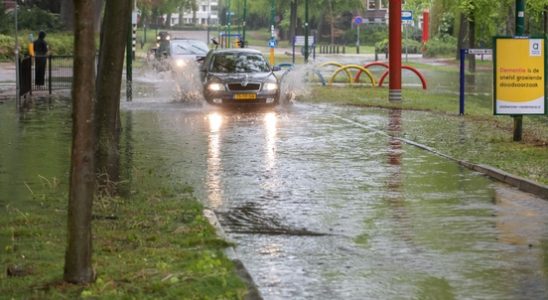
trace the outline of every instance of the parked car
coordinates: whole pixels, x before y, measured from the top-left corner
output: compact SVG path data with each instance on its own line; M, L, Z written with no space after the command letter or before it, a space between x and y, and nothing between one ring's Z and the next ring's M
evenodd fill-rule
M274 73L278 68L272 68L268 63L260 51L249 49L235 49L227 49L213 50L209 52L200 68L201 78L203 85L203 93L205 98L208 103L216 105L260 105L273 106L279 104L280 92L279 80Z

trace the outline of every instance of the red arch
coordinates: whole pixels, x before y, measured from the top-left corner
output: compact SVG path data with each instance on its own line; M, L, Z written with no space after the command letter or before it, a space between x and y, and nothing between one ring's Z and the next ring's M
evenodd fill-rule
M389 65L385 63L381 62L370 62L372 63L365 64L363 67L363 68L368 69L369 67L376 66L381 66L386 68L387 70L389 67ZM356 74L354 80L354 82L359 82L359 80L363 71L361 70L359 70Z
M423 89L427 89L427 86L426 81L423 75L416 69L414 67L403 65L402 68L403 69L409 70L416 74L419 78L421 80ZM379 81L379 87L382 87L382 85L384 81L389 74L389 73L388 69L381 77Z

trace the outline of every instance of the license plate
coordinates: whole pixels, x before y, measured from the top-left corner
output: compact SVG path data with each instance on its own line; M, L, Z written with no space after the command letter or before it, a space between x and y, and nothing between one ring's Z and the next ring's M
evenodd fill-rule
M235 100L252 100L256 99L256 94L252 93L243 93L239 94L235 94L234 97Z

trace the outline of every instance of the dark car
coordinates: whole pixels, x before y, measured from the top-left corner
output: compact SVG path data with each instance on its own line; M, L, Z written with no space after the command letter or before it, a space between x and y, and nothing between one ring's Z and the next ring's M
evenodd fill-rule
M249 49L229 49L213 50L209 52L200 68L204 91L204 97L208 103L216 105L268 105L272 106L278 104L280 95L279 86L279 80L273 72L277 68L272 68L268 63L260 51Z

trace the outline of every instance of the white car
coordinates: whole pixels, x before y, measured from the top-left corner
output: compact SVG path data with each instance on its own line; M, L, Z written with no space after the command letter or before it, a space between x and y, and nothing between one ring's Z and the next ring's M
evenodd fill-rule
M209 50L208 45L204 42L200 40L188 39L171 39L170 43L169 52L169 56L171 60L171 65L174 70L181 70L190 64L196 64L197 61L203 59L207 54Z

